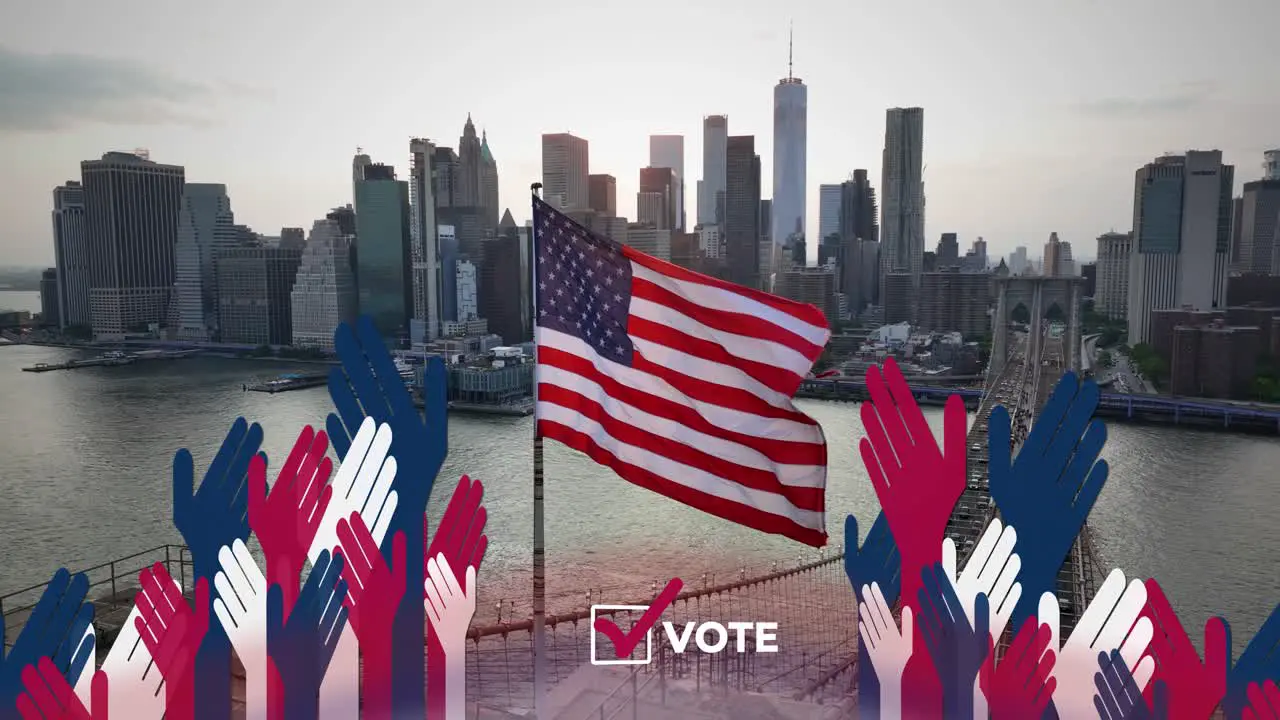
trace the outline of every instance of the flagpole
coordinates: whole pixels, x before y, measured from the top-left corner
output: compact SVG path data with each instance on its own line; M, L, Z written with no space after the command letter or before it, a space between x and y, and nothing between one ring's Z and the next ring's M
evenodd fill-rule
M536 720L549 720L549 712L546 706L547 688L545 641L545 560L543 439L539 430L537 406L539 365L537 354L536 332L538 312L538 229L535 217L531 230L531 288L533 295L533 303L531 311L531 325L534 330L534 363L533 394L534 406L533 461L533 612L534 705ZM542 183L532 183L531 187L532 199L538 200Z

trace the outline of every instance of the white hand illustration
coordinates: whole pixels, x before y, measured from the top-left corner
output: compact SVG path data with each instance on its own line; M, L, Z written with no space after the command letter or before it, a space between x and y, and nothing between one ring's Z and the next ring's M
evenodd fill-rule
M110 676L109 716L142 720L161 720L165 712L166 698L163 689L163 680L136 628L136 622L141 615L135 603L123 624L100 669ZM91 665L86 667L81 679L77 684L76 693L86 707L92 707L91 693L85 688L84 677L94 675Z
M391 488L397 469L395 458L388 455L393 437L390 426L384 423L380 426L371 418L366 417L332 480L333 493L308 554L312 564L325 549L332 552L339 546L337 527L340 520L349 518L353 512L359 512L375 540L380 543L385 537L398 502L398 495ZM359 646L354 632L349 623L344 629L320 688L319 720L348 720L359 715Z
M85 707L91 707L92 681L95 674L96 663L94 655L96 654L96 629L92 621L86 629L85 634L78 646L77 655L80 648L83 648L85 643L95 643L95 648L76 683L74 690L78 697L83 698Z
M242 540L237 539L232 546L224 546L219 553L220 570L215 577L216 598L214 602L214 612L244 667L246 678L246 720L266 720L268 713L267 690L268 657L266 632L267 614L267 584L265 576Z
M1147 600L1145 584L1136 578L1127 584L1121 569L1114 569L1086 609L1066 642L1060 645L1060 611L1057 598L1050 592L1041 597L1038 612L1039 623L1048 625L1051 631L1050 650L1060 648L1052 674L1057 681L1054 703L1061 720L1094 720L1098 714L1092 700L1096 690L1094 676L1099 671L1098 654L1118 649L1127 666L1134 669L1133 676L1139 690L1143 690L1152 677L1155 668L1154 659L1143 656L1152 637L1153 628L1148 618L1140 617Z
M974 614L977 595L984 594L988 599L990 636L998 639L1003 633L1020 598L1021 585L1015 581L1021 568L1020 557L1014 552L1017 535L1014 527L1005 525L996 517L987 527L961 573L957 576L957 547L950 537L943 539L942 564L948 579L952 582L971 626L975 623ZM987 699L976 678L973 692L975 717L987 717Z
M464 591L444 554L440 553L427 561L427 578L424 583L426 611L446 656L446 720L466 718L465 687L465 671L466 635L476 608L476 568L470 565L466 566L465 585L469 592Z
M914 621L911 609L904 604L901 614L901 630L896 623L878 583L862 586L863 601L859 606L859 633L880 685L880 718L896 720L902 716L902 677L904 669L912 654L913 646Z

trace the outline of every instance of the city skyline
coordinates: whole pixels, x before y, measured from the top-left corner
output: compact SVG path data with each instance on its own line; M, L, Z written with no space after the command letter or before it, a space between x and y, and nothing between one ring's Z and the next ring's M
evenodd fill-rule
M146 147L157 162L185 166L189 181L226 184L240 222L271 234L281 227L307 227L330 208L352 201L346 168L356 147L408 176L407 138L424 136L453 147L469 113L487 135L500 170L500 204L522 222L528 218L527 185L541 179L540 135L569 131L591 143L591 172L615 176L619 198L634 198L651 135L680 134L685 140L685 205L695 206L704 115L726 114L732 135L753 135L763 164L761 197L772 198L772 87L786 69L788 16L773 11L724 13L661 3L638 22L682 34L715 36L718 42L687 44L655 62L639 37L628 41L594 31L605 18L569 3L555 15L512 4L510 29L488 25L474 7L429 16L434 24L487 27L491 52L462 72L446 71L447 63L467 53L466 33L442 34L420 80L405 77L411 29L427 19L427 8L406 3L380 7L375 16L267 13L250 27L241 23L250 6L197 10L192 18L156 2L120 8L110 2L81 9L54 3L22 8L20 21L0 31L0 92L14 104L0 110L0 149L7 158L0 180L9 191L0 200L0 252L6 265L52 265L52 188L76 177L79 164L110 151ZM1077 8L938 7L923 19L910 8L817 5L795 13L795 72L809 88L806 227L818 227L818 186L841 182L857 167L879 179L886 109L920 106L926 110L924 158L928 205L924 242L931 249L942 232L956 232L963 247L983 235L995 256L1042 244L1052 230L1084 251L1106 230L1130 231L1133 171L1164 152L1217 148L1237 168L1235 193L1261 175L1262 152L1280 143L1266 123L1280 111L1280 98L1266 92L1267 35L1280 11L1268 3L1243 0L1212 8L1145 2L1101 9ZM604 59L580 67L576 83L600 88L628 83L620 97L659 97L651 103L607 101L595 93L562 94L530 79L513 37L552 32L574 38L582 56ZM946 56L944 73L929 52L869 75L861 58L893 56L891 39L868 35L853 56L838 28L856 19L859 25L912 25L920 43ZM344 43L351 29L378 25L390 54L376 59L320 52L324 42ZM1009 27L1053 27L1065 45L1107 46L1105 54L1043 53L1034 33L1010 33ZM1235 47L1237 51L1210 56L1167 53L1169 46ZM206 29L197 36L165 30L194 24ZM254 53L225 53L233 43L250 43ZM147 43L119 44L123 34L148 36ZM808 237L811 263L820 238ZM307 38L303 49L283 37ZM673 72L697 82L675 82ZM1161 63L1144 62L1155 51Z

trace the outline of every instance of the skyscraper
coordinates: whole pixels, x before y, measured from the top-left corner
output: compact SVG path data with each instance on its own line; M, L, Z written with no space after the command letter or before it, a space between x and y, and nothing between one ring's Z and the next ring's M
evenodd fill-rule
M672 202L671 213L674 222L670 227L683 232L685 228L685 204L684 138L680 135L651 135L650 140L650 156L649 165L653 168L670 168L673 174Z
M773 196L770 235L774 248L774 258L769 272L778 273L784 261L780 253L781 248L790 246L793 237L804 241L806 207L807 89L801 80L793 75L792 68L791 45L789 41L788 76L778 82L774 90Z
M160 325L165 320L174 283L175 251L179 213L185 180L184 167L159 164L131 153L108 152L100 159L81 163L89 243L90 271L90 312L94 335L103 339L119 339L129 332L144 332L151 324Z
M52 218L56 269L60 328L90 325L90 308L89 304L90 272L89 245L86 222L83 187L79 181L69 181L54 189Z
M436 232L436 200L434 192L433 163L436 148L430 141L420 138L410 139L410 172L409 187L411 260L413 271L413 318L421 323L421 341L431 341L439 336L440 328L439 271L439 256Z
M184 189L179 217L175 255L175 278L170 315L176 337L183 340L204 341L220 339L219 318L218 283L216 275L216 257L220 250L236 247L241 241L241 232L236 226L225 184L187 183Z
M589 208L608 217L617 217L617 201L616 180L612 175L604 174L590 174L589 179Z
M839 233L840 223L841 185L835 184L821 184L820 188L819 203L819 240L823 241L830 235Z
M542 135L542 154L543 196L549 204L565 210L580 210L589 208L589 150L588 141L568 133Z
M1112 320L1121 320L1127 316L1129 287L1129 263L1132 250L1133 233L1120 233L1110 232L1097 237L1097 281L1094 299L1094 310Z
M458 146L459 168L455 204L466 207L479 208L484 225L490 230L496 229L499 217L496 165L487 144L487 134L483 139L479 136L469 113Z
M217 289L218 326L222 342L253 345L292 345L292 293L304 250L297 248L271 247L222 247L215 250Z
M640 189L638 197L637 217L640 222L651 222L656 226L663 229L675 229L679 221L676 198L680 181L675 169L664 167L644 167L640 170L639 183ZM657 195L661 198L662 210L660 219L642 217L640 212L641 196Z
M723 204L726 190L728 121L726 115L705 116L703 123L703 178L698 185L698 225L722 224L724 211Z
M413 306L409 203L409 183L396 180L394 169L389 165L373 164L365 168L365 179L356 184L355 209L356 213L358 260L356 269L360 312L371 317L380 334L389 341L408 335Z
M1243 195L1240 201L1238 268L1243 272L1280 275L1280 252L1276 252L1280 244L1280 177L1246 182L1243 187Z
M838 285L846 296L847 309L854 315L860 313L865 306L874 302L878 298L879 254L878 242L879 228L876 193L870 183L866 169L856 169L848 180L840 185L840 204L838 225L844 260ZM866 247L866 243L874 243L875 247ZM875 265L865 265L875 259Z
M353 270L350 261L350 250L355 238L345 227L344 213L336 210L325 219L315 221L299 263L290 297L292 342L295 346L332 350L334 333L339 324L355 322L358 312L358 301Z
M482 131L481 140L480 191L480 204L486 213L484 216L487 229L496 230L499 220L499 215L501 208L499 194L499 177L496 162L487 140L487 132Z
M760 218L760 158L755 152L754 136L737 136L726 139L726 176L724 232L724 244L728 279L732 282L754 288L760 287L760 241L761 237Z
M887 296L884 290L884 276L891 273L905 273L911 275L913 288L918 286L924 247L924 234L923 157L922 153L923 131L923 109L917 108L890 108L886 115L885 145L883 154L881 194L882 211L880 265L881 263L880 297L887 302Z
M1164 156L1141 168L1135 173L1134 218L1134 238L1129 270L1128 342L1132 345L1149 342L1152 310L1184 307L1205 311L1225 306L1234 172L1233 166L1222 164L1222 154L1219 150L1201 151L1192 150L1182 155Z
M1056 277L1064 275L1062 271L1063 259L1062 254L1063 250L1062 245L1056 232L1051 232L1049 239L1044 247L1042 275L1046 277Z
M959 257L957 233L943 233L936 248L937 264L939 268L958 267L960 264Z

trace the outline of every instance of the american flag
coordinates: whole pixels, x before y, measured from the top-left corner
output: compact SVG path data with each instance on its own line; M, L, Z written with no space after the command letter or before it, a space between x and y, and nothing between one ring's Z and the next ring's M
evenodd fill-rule
M825 518L826 444L820 425L795 407L791 398L829 338L826 320L817 308L697 274L594 234L535 197L533 209L536 241L537 309L535 327L538 368L536 416L538 432L585 454L632 483L727 520L819 547L826 544Z

